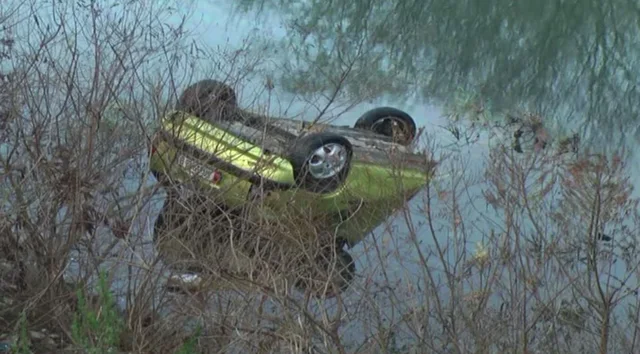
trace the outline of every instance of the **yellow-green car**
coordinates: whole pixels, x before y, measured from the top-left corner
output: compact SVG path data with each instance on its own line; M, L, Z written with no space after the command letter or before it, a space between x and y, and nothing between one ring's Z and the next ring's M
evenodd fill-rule
M436 164L423 153L413 153L410 148L416 135L416 124L406 112L390 107L381 107L368 111L358 120L353 128L263 116L237 108L235 92L228 86L214 80L203 80L187 88L180 98L175 111L167 115L161 122L161 128L152 141L150 167L152 174L167 189L173 191L178 187L198 187L197 191L215 196L214 200L226 210L240 210L259 195L261 199L260 208L251 208L268 220L280 218L284 215L311 215L316 229L329 235L331 249L340 266L340 289L345 289L354 276L355 268L352 257L343 248L351 248L423 188L432 174ZM156 222L154 241L159 237L164 221L163 213L176 194L169 193L164 207Z

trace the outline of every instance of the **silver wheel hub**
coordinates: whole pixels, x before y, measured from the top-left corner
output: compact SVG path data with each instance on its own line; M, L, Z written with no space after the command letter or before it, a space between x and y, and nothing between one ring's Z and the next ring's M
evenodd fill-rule
M308 161L309 168L309 172L314 178L323 179L332 177L339 173L345 166L347 161L347 150L343 145L335 143L329 143L315 150L311 155Z

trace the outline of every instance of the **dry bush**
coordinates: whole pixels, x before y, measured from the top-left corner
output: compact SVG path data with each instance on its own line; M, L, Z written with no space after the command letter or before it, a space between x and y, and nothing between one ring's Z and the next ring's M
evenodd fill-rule
M148 62L164 60L169 68L178 70L178 55L185 50L181 42L184 35L179 28L169 29L164 22L171 14L165 5L155 10L139 3L111 7L93 2L78 4L37 1L3 3L3 35L11 46L2 58L3 84L2 131L3 149L1 159L3 180L2 245L6 266L3 270L3 280L10 280L2 291L6 305L2 307L1 334L17 334L22 325L33 333L33 350L38 352L55 350L75 341L70 330L76 308L76 288L95 281L96 269L108 269L109 256L121 249L135 250L137 245L127 237L136 228L131 222L139 212L149 191L142 183L135 184L136 165L140 165L147 130L166 107L159 106L163 94L170 94L169 77L143 70ZM125 309L143 319L150 298L144 286L138 286L137 303L128 302ZM76 278L73 282L66 275L74 267ZM77 254L88 255L79 263L73 261ZM125 323L135 330L137 317ZM27 322L16 327L17 321L23 315Z
M516 148L511 139L501 140L490 148L488 156L455 152L448 154L450 163L438 169L449 178L428 187L417 209L407 209L400 217L406 226L404 234L392 229L378 237L396 239L393 248L400 249L400 256L384 258L384 248L375 246L382 279L399 279L382 300L379 295L368 300L391 314L372 331L369 346L390 352L501 353L632 353L637 351L638 266L640 261L633 251L637 244L638 200L632 197L632 186L625 163L629 156L623 152L613 155L594 153L583 147L573 153L567 149L565 140L553 141L548 137L548 146L542 150L533 139L527 149ZM513 135L500 121L478 119L478 110L472 110L465 118L483 129L493 128L501 131L501 137ZM399 276L389 276L390 269L403 268ZM467 130L468 136L477 136L472 128Z
M222 49L215 53L202 53L190 42L180 15L170 2L88 3L17 2L2 5L2 81L1 92L3 205L0 220L2 227L2 297L0 331L3 340L25 344L29 339L35 352L55 351L65 347L109 345L136 352L173 352L189 334L189 327L180 328L173 317L159 318L168 300L158 289L163 279L162 269L147 237L148 213L154 202L151 198L157 187L150 183L146 165L149 139L158 121L176 101L176 91L193 80L198 62L208 61L209 66L225 67L216 76L237 75L236 63L246 64L241 70L252 69L237 52ZM85 337L80 338L74 330L75 314L90 316L91 308L101 309L97 313L118 313L126 326L117 339L105 344L98 327L83 328ZM98 270L106 270L108 288L113 291L118 309L109 309L103 298L94 296ZM78 304L78 295L86 300L87 308ZM19 334L28 328L26 337Z
M625 167L626 155L606 156L586 152L558 154L556 148L540 149L540 139L532 151L517 153L511 143L492 146L486 159L438 145L430 135L420 144L439 165L440 179L431 181L426 189L352 250L359 272L346 292L326 299L296 289L295 284L309 277L319 290L329 290L328 275L313 266L332 236L317 230L317 215L305 215L304 208L278 210L277 217L255 213L270 197L259 193L239 210L222 210L213 195L196 191L165 214L168 227L156 246L151 238L160 207L174 187L169 180L158 183L148 172L148 146L159 121L173 106L183 88L200 79L214 77L233 86L254 111L265 114L278 110L289 113L291 104L278 104L270 81L259 91L242 92L244 82L263 78L262 54L250 40L231 50L208 49L191 42L184 23L170 2L131 2L123 4L11 1L0 10L0 142L2 207L0 217L0 339L17 343L19 351L50 352L114 348L123 352L150 353L196 352L325 353L632 353L638 351L637 258L635 254L638 214ZM314 118L328 120L331 109L353 107L355 99L335 103L351 69L347 62L343 76L322 100L309 100L305 109L318 111ZM204 274L204 284L193 293L177 294L167 291L165 283L173 273L196 269ZM488 113L477 105L463 105L475 115ZM512 133L507 126L484 124L475 125ZM466 142L474 142L476 131L467 128ZM526 126L540 138L537 120Z
M235 229L245 236L238 248L251 251L253 242L263 240L255 253L266 257L247 257L242 274L222 270L217 253L234 254L235 245L223 244L234 239L226 237L208 253L196 246L202 257L191 257L216 276L215 299L202 298L212 293L198 293L196 305L207 299L210 306L190 310L188 298L167 293L162 285L172 272L156 254L150 239L159 186L147 173L148 144L158 121L173 105L181 89L207 74L201 67L216 69L212 76L235 86L256 72L259 59L246 42L243 48L231 50L205 50L192 43L170 2L88 3L33 2L10 2L2 11L2 150L3 202L1 218L2 263L0 341L17 345L16 351L45 352L80 349L87 351L176 352L192 334L194 318L203 331L196 341L200 352L278 348L288 352L311 347L311 342L340 344L335 321L306 308L313 300L278 284L283 274L299 269L300 258L314 257L315 232L306 230L301 215L283 215L282 222L262 224L262 220L247 220L243 215L232 221L223 213L208 226L222 230L202 230L207 235L200 237L195 229L185 230L199 242ZM203 207L203 200L187 204L188 217L198 215L190 207ZM302 232L313 237L298 236Z

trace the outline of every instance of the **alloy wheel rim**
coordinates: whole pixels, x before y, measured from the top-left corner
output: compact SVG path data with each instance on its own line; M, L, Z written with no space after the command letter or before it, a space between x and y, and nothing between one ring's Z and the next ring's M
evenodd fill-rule
M308 161L309 167L309 172L314 178L321 179L331 178L339 173L345 167L347 160L347 150L343 145L336 143L330 143L322 146L314 151L311 155Z

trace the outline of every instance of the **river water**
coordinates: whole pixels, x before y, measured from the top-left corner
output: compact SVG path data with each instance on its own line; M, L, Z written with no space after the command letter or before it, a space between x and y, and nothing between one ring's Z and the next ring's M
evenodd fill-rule
M621 146L635 147L637 131L637 67L636 44L638 26L632 34L622 31L630 25L621 12L615 9L597 16L600 6L591 2L580 11L581 3L575 3L572 12L565 6L555 20L550 9L523 15L522 39L498 41L501 46L518 44L511 55L506 47L481 47L490 41L487 23L498 18L493 15L481 22L476 33L456 33L452 35L451 55L468 55L468 59L451 63L450 72L448 78L456 77L458 86L470 87L481 86L484 93L495 102L496 107L517 104L546 113L557 114L563 128L580 131L594 148L612 151ZM375 241L388 246L384 251L389 252L384 272L377 252L370 241L357 246L352 252L361 271L359 281L379 282L381 294L376 299L380 314L394 307L400 300L384 294L383 287L415 276L418 254L414 245L402 244L395 240L385 240L384 225L373 233L381 238ZM208 46L240 45L246 36L258 34L275 38L285 38L286 31L274 20L271 27L262 23L257 25L252 16L230 18L229 6L204 2L197 6L200 21L192 24L200 33L209 34L200 38ZM162 202L163 194L158 192L151 203L140 210L131 229L135 239L128 245L121 244L110 253L117 255L128 254L126 263L121 259L113 259L115 286L124 294L130 278L128 264L141 263L140 254L150 263L154 253L150 238L152 225ZM389 98L359 105L340 117L335 123L351 125L360 114L374 106L391 105L404 109L414 117L419 127L424 127L443 141L450 139L439 127L446 124L441 106L420 101ZM469 147L461 147L458 153L470 170L478 173L482 171L488 150L484 136L479 143ZM477 202L476 206L465 208L463 218L469 220L499 218L497 214L488 212L480 202L483 186L481 181L466 191L466 198ZM240 106L264 106L274 98L265 98L266 102L256 103L249 96L264 85L262 76L246 83ZM143 157L136 163L132 163L127 185L133 190L143 183L150 189L155 183L151 176L142 182L138 173L144 170L145 162ZM342 331L355 344L368 334L367 318L360 318ZM285 112L292 117L300 113L302 119L314 119L313 115L302 102L295 102ZM410 226L400 216L390 222L394 235L406 235ZM454 83L441 83L432 88L434 97L455 93ZM418 210L422 196L418 196L412 204L413 225L424 223L424 214ZM433 247L433 241L423 225L417 232L420 237L420 249ZM505 28L510 29L510 22L518 22L517 9L509 9L504 16ZM620 23L621 28L591 38L589 25L597 35L601 22L604 28ZM637 158L632 155L630 175L637 186ZM477 234L488 234L492 224L477 222ZM354 292L348 295L346 301L355 307L360 295ZM281 102L287 102L292 96L275 88ZM595 20L570 22L570 14ZM268 105L274 114L283 114L282 106ZM544 24L536 28L535 15L545 19ZM452 235L444 230L437 238L444 240ZM104 234L102 244L110 243L108 232L103 229ZM479 239L467 240L470 248L474 248ZM414 294L397 295L410 302ZM76 261L84 258L81 252L74 255ZM470 32L474 27L470 24L461 27ZM128 299L123 294L119 299L123 305ZM556 28L551 28L548 21L557 21ZM445 190L447 181L446 175L441 182ZM577 35L576 44L570 43L573 35ZM137 252L126 252L134 245ZM609 5L614 8L613 2L597 2ZM472 43L473 36L477 36L477 43ZM462 73L470 75L466 81ZM581 126L583 120L591 124ZM463 14L466 21L470 14Z

